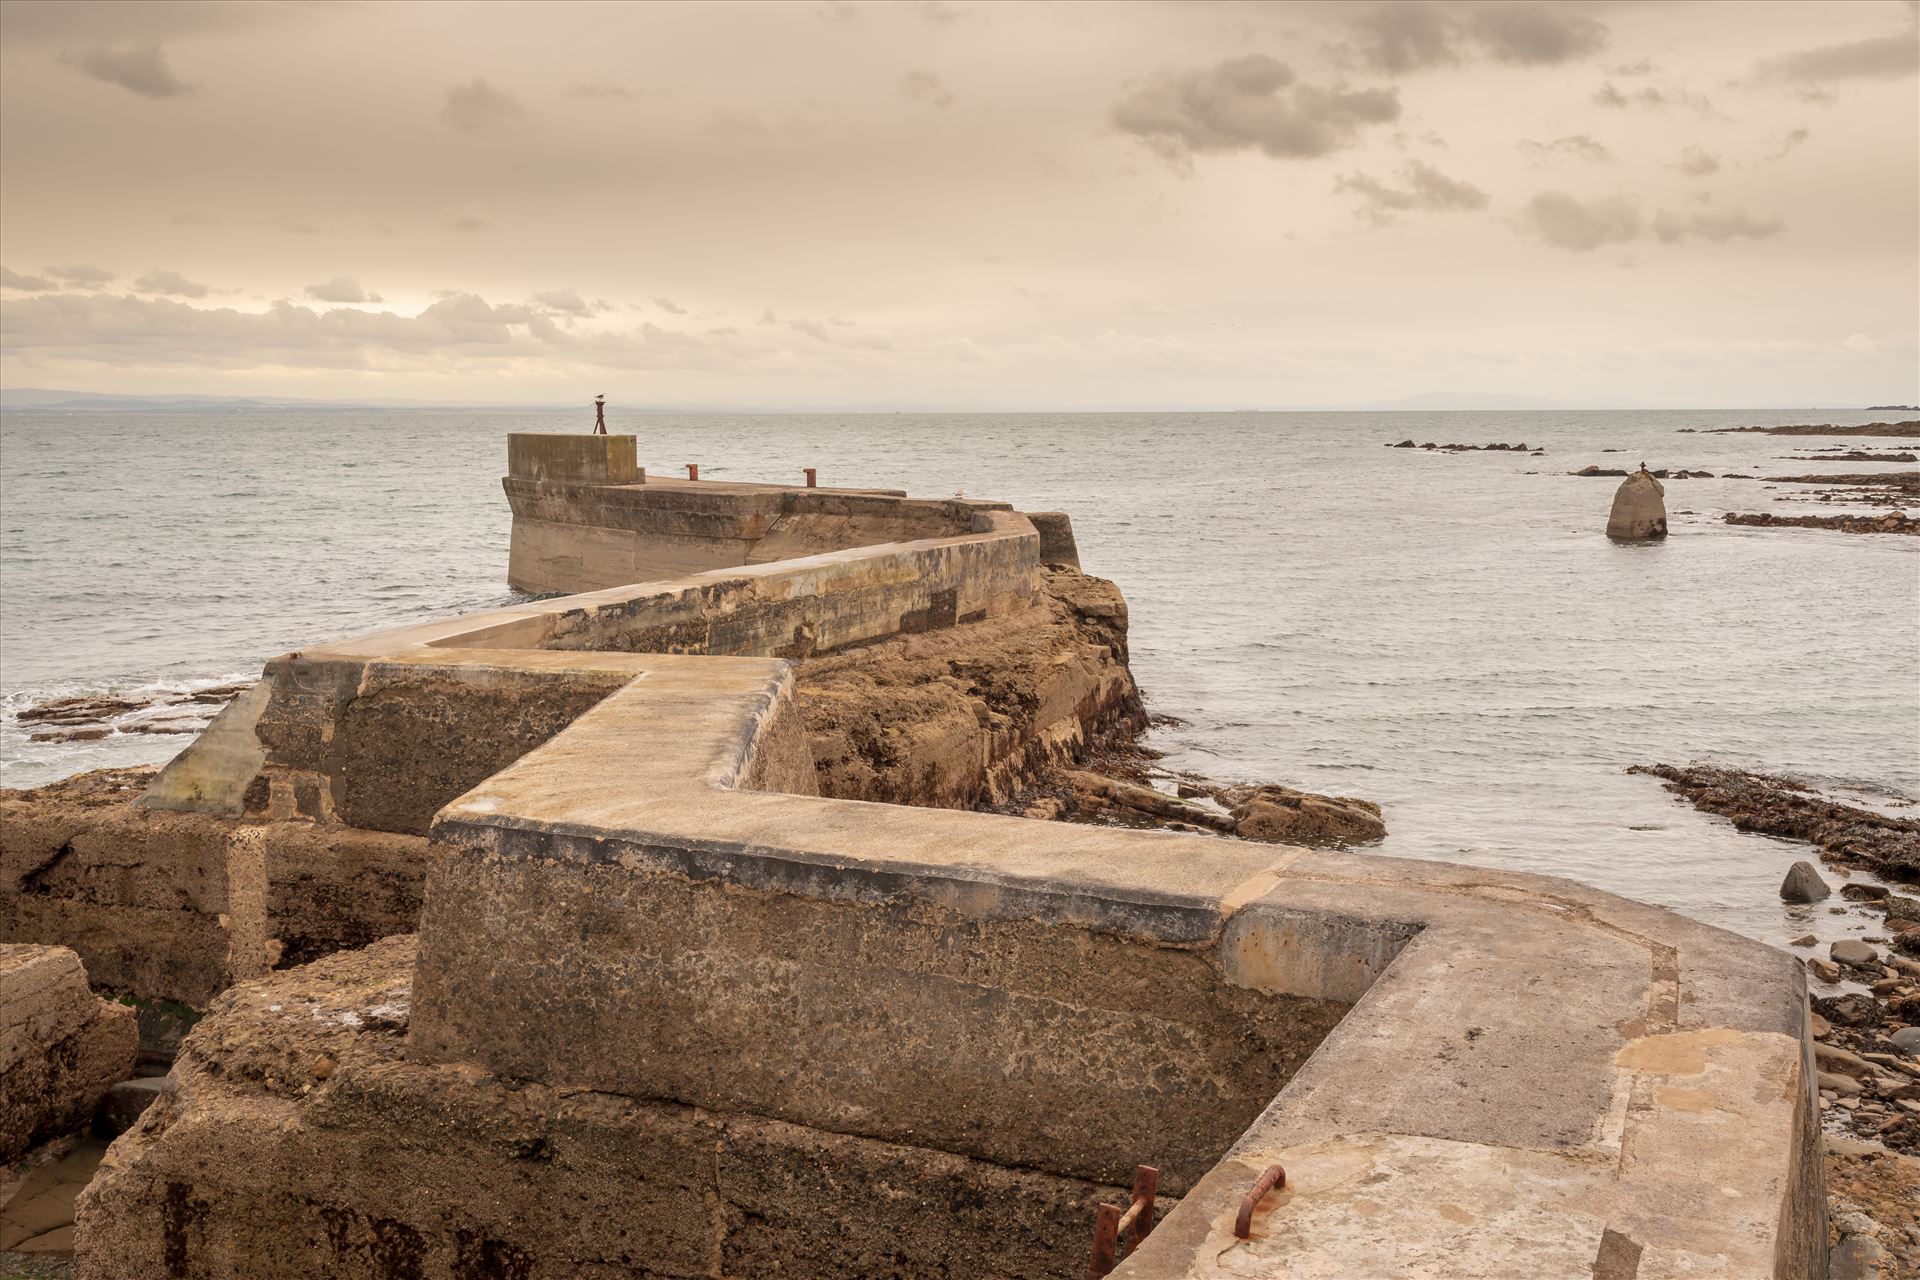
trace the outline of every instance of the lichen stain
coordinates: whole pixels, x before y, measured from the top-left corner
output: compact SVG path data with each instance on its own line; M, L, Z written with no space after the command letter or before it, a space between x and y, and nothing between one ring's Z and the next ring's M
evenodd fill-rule
M1712 1028L1705 1030L1675 1033L1637 1038L1624 1046L1615 1055L1615 1064L1624 1069L1670 1075L1697 1075L1705 1072L1708 1064L1708 1050L1719 1045L1734 1043L1744 1038L1743 1033L1730 1028Z

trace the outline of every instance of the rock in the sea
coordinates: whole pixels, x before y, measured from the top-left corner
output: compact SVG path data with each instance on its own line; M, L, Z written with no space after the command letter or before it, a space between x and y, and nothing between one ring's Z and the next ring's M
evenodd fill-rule
M1644 469L1627 476L1616 492L1607 527L1607 536L1621 540L1648 540L1664 538L1668 533L1663 485Z
M1254 788L1250 794L1236 797L1231 811L1235 833L1243 838L1283 842L1331 843L1355 843L1379 840L1387 834L1378 804L1350 797L1314 795L1275 784Z
M1832 962L1818 957L1809 957L1805 962L1809 971L1822 981L1828 983L1835 983L1839 981L1841 974L1841 968Z
M1885 1038L1903 1055L1910 1058L1920 1058L1920 1027L1901 1027Z
M1844 884L1841 888L1841 896L1847 900L1863 902L1886 899L1890 896L1890 890L1883 886L1857 882Z
M1810 903L1830 897L1831 890L1811 863L1802 860L1794 863L1787 874L1778 893L1784 901L1796 903Z
M1830 948L1830 956L1833 961L1844 966L1861 967L1877 962L1878 953L1870 944L1856 940L1842 940L1832 944Z

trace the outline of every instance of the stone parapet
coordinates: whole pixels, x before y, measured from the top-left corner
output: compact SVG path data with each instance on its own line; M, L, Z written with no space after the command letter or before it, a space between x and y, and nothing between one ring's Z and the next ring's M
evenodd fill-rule
M522 481L570 484L619 485L643 482L645 473L637 464L636 437L629 435L511 433L508 437L508 476Z

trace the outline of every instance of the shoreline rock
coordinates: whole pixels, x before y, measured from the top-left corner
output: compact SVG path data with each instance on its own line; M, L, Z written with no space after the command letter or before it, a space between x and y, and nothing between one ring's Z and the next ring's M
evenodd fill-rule
M1836 426L1832 424L1802 424L1782 426L1746 426L1712 429L1700 433L1706 434L1747 433L1790 436L1876 436L1893 438L1920 437L1920 419L1893 423L1879 422L1857 426Z
M1827 799L1799 780L1733 768L1699 765L1680 767L1658 764L1630 766L1625 772L1659 777L1667 788L1703 811L1729 818L1738 830L1805 841L1820 849L1823 860L1839 866L1865 868L1889 880L1920 883L1920 820L1894 817Z
M1819 528L1857 534L1878 533L1908 535L1920 535L1920 521L1895 510L1880 516L1780 516L1769 512L1755 513L1726 512L1723 518L1725 524L1739 526Z

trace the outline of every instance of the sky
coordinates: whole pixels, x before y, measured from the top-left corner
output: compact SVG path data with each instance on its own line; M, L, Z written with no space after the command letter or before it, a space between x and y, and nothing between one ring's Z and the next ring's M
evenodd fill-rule
M1583 407L1920 403L1920 9L1902 0L1791 2L995 3L960 0L700 4L5 1L0 7L0 386L110 392L554 403L604 394L623 406L1249 409L1499 397Z

